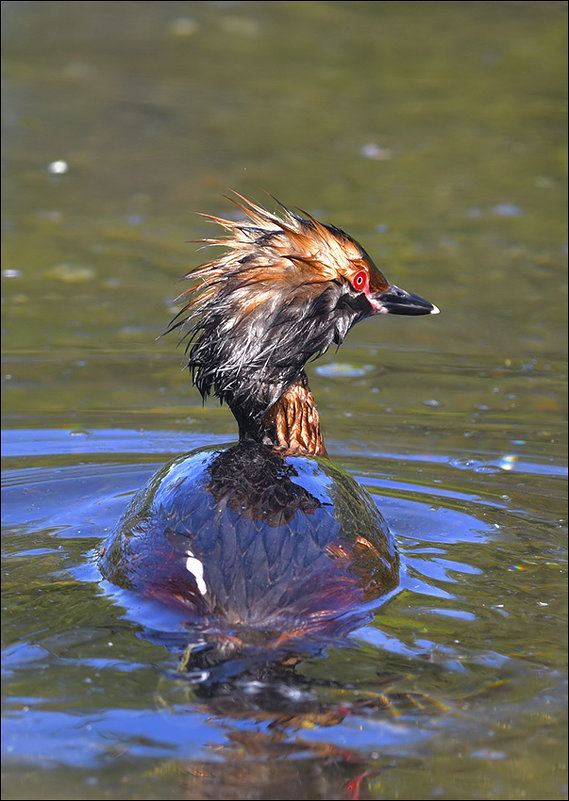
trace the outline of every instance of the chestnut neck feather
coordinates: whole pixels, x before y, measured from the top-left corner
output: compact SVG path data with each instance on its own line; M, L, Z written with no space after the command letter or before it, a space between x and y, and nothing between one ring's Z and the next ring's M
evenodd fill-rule
M306 374L303 372L297 381L290 385L279 399L273 406L263 420L265 435L264 439L267 444L275 445L286 452L314 456L327 456L325 445L320 430L319 416L314 399L309 387Z

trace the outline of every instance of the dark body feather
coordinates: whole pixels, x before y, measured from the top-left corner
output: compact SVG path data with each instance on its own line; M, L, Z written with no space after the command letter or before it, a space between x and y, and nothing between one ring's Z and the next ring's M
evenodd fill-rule
M276 643L285 634L296 637L345 629L354 622L344 618L345 612L361 613L361 606L395 587L398 579L398 559L386 526L371 497L350 477L324 460L282 456L268 446L246 441L226 451L199 452L182 456L161 470L136 497L120 523L101 562L102 573L113 583L182 610L188 620L206 630L238 631L253 628L263 632L267 643ZM198 561L203 567L195 574Z

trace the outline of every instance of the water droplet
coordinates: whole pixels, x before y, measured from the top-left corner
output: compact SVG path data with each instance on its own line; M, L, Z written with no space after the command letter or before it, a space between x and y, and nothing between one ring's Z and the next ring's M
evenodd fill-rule
M333 362L331 363L317 366L316 371L318 374L326 377L360 377L370 372L374 368L370 365L354 365L349 363Z
M514 217L522 215L522 210L517 206L511 203L499 203L492 207L492 211L495 216L510 217Z
M501 760L506 758L507 756L505 752L498 751L492 749L484 748L470 752L470 756L474 758L478 758L490 760Z
M170 25L170 34L177 37L187 37L196 33L198 29L198 25L196 21L188 17L181 17L174 20Z
M367 159L376 160L386 160L391 159L393 154L391 148L384 148L374 143L366 143L360 150L360 155Z
M57 160L50 163L47 168L49 173L56 175L61 175L67 173L69 168L67 162L63 160Z

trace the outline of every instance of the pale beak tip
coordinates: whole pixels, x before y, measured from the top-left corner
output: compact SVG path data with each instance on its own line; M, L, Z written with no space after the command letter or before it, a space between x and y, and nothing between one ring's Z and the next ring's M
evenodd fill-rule
M440 313L440 309L435 305L433 303L433 308L431 309L430 314L438 314Z

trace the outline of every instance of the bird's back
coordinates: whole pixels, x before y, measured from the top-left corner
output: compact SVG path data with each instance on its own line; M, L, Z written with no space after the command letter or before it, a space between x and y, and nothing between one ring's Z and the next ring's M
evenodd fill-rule
M276 449L252 442L243 442L226 451L202 451L182 456L161 470L135 498L107 544L100 562L103 575L113 583L184 611L189 621L216 629L253 628L277 638L335 631L345 627L341 619L346 612L356 614L363 604L388 592L398 583L398 560L388 529L371 497L349 476L324 459L283 456Z

